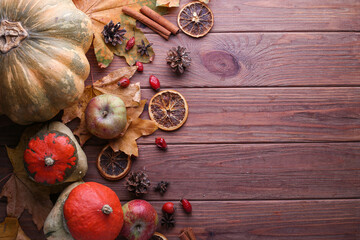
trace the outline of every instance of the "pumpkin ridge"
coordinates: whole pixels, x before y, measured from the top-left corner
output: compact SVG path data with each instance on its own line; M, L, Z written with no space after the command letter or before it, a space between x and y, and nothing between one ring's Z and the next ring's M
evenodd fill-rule
M39 43L35 41L29 41L30 48L35 52L31 55L35 56L41 54L47 57L49 61L43 66L39 65L40 69L42 67L44 70L49 69L53 69L55 65L57 68L52 72L48 72L48 74L42 76L42 78L51 79L55 79L53 75L58 75L59 73L56 69L63 69L69 68L72 73L74 74L73 78L68 79L63 77L62 81L65 82L64 86L60 89L61 93L72 96L76 89L80 91L78 92L82 92L84 88L84 81L83 79L87 77L89 73L88 61L84 53L78 54L74 53L79 50L84 51L79 47L75 47L70 43L62 44L65 48L60 50L55 47L48 47L46 52L42 47L41 44L46 44L46 42L42 43ZM45 89L56 87L60 83L56 81L47 81L42 84ZM58 100L50 96L55 95L55 98L63 98L65 97L54 92L50 92L51 95L45 95L51 100L58 103ZM77 94L76 98L72 97L74 99L68 99L67 102L72 102L76 100L81 94ZM38 65L37 60L34 58L31 63L31 65ZM67 72L62 72L61 75L63 76L67 74ZM43 73L46 71L41 71L39 72ZM57 41L55 43L51 43L56 45ZM70 90L73 91L66 92ZM31 51L30 49L27 51Z
M86 15L76 8L71 0L0 0L0 21L5 20L13 22L20 22L30 35L17 47L12 49L6 54L0 53L0 83L2 87L0 94L1 113L5 114L16 123L27 124L34 122L43 122L52 118L61 110L69 106L80 97L84 89L84 81L88 77L90 67L85 55L92 42L93 33L91 20ZM42 53L34 49L38 45ZM49 33L53 39L48 41ZM46 34L43 30L50 30ZM66 52L61 50L66 48Z

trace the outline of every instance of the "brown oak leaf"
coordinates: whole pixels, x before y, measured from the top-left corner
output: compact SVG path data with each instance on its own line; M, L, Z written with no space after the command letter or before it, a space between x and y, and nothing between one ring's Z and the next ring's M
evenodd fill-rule
M10 217L6 217L4 221L1 223L0 224L0 240L30 240L30 239L23 231L19 223L17 218Z
M7 148L7 153L13 167L13 174L5 184L0 194L0 197L7 197L7 214L8 216L17 218L21 216L22 212L26 209L32 215L32 219L39 229L41 229L46 218L53 206L49 196L52 193L62 191L66 185L60 185L55 187L45 186L36 183L29 178L24 166L23 159L23 155L28 141L36 132L42 128L43 124L39 124L26 128L21 137L19 144L14 148Z
M146 120L139 118L145 106L146 100L144 100L139 107L129 110L132 112L126 111L130 114L131 122L124 135L116 139L110 141L110 145L114 151L114 152L121 151L125 153L130 156L133 155L137 157L138 155L138 149L137 145L136 140L142 136L150 135L158 129L158 128L154 122L150 120Z
M107 67L112 61L114 53L119 56L123 56L129 65L134 65L137 60L146 63L151 62L154 57L154 53L152 48L149 48L149 56L144 55L142 56L137 53L137 48L135 47L129 51L125 51L126 41L119 45L119 44L115 47L110 44L106 44L101 33L106 25L112 20L114 23L121 22L121 28L125 28L127 31L125 35L126 40L134 36L137 45L141 44L141 40L144 40L147 45L149 43L142 31L136 27L136 20L122 13L122 7L128 6L138 11L143 6L147 6L154 9L160 13L164 13L164 9L155 9L155 4L156 0L125 0L127 1L111 0L102 1L96 0L73 0L75 6L91 18L94 30L94 37L93 44L95 53L99 66L103 68Z
M32 214L32 218L38 229L41 229L44 223L47 216L50 212L53 206L49 196L50 192L44 192L38 189L31 184L28 185L15 175L12 175L3 188L0 197L7 196L7 215L12 217L19 218L24 210L27 209L30 214Z

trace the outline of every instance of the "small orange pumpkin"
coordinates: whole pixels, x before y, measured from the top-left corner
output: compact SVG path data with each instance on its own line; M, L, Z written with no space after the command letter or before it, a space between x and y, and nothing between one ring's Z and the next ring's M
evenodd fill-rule
M24 165L31 179L39 183L49 185L58 184L78 180L84 176L87 170L87 160L85 154L77 142L70 129L60 122L53 122L43 128L30 139L24 153Z
M93 182L88 182L79 185L72 190L64 204L63 208L63 212L67 227L73 238L77 240L114 240L119 234L123 225L123 213L121 204L115 192L109 188L101 184Z

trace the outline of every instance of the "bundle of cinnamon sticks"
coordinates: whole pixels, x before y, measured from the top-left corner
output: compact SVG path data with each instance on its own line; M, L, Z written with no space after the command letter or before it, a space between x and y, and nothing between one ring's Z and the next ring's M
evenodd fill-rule
M125 5L122 9L123 12L144 24L154 31L167 40L168 40L171 34L171 33L175 35L179 30L180 29L165 18L150 8L146 6L144 6L140 9L140 13L126 6Z
M180 234L179 236L180 240L196 240L196 238L192 228L191 227L187 227L187 228L182 229Z

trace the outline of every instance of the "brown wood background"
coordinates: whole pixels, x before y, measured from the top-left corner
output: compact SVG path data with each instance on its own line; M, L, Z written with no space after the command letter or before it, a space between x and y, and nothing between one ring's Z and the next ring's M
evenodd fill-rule
M153 135L139 140L140 156L134 161L133 170L146 169L153 185L162 180L170 181L169 191L163 197L152 191L144 198L153 203L159 213L164 201L177 201L184 196L192 202L194 211L191 215L184 214L179 207L176 213L177 226L171 230L157 229L171 239L176 239L181 228L192 226L199 240L256 239L353 240L360 239L360 0L229 0L225 1L211 0L210 6L215 14L215 26L209 35L197 41L181 33L167 41L145 28L148 39L153 42L156 55L154 63L145 65L145 71L134 76L131 82L141 82L143 98L149 99L154 93L148 86L148 76L154 74L158 76L164 89L172 88L181 91L188 101L190 110L188 121L179 131L167 133L159 130ZM95 164L96 157L105 142L92 138L84 148L89 160L89 170L85 180L100 182L114 189L123 203L134 198L124 188L124 180L109 183L98 174ZM169 69L164 60L167 49L181 44L191 51L192 65L182 77L175 76ZM0 121L0 144L16 145L24 127L16 125L2 115ZM122 58L116 58L109 68L104 70L97 67L94 55L90 50L88 57L92 67L92 74L95 80L126 64ZM26 211L20 219L21 226L32 239L44 239L42 232L37 230ZM12 172L3 145L0 150L0 179ZM162 136L167 140L169 147L164 153L153 144L155 136ZM6 201L4 197L0 202L0 221L4 220ZM174 23L178 9L174 9L166 17ZM148 118L146 110L142 117ZM190 1L182 0L182 5Z

